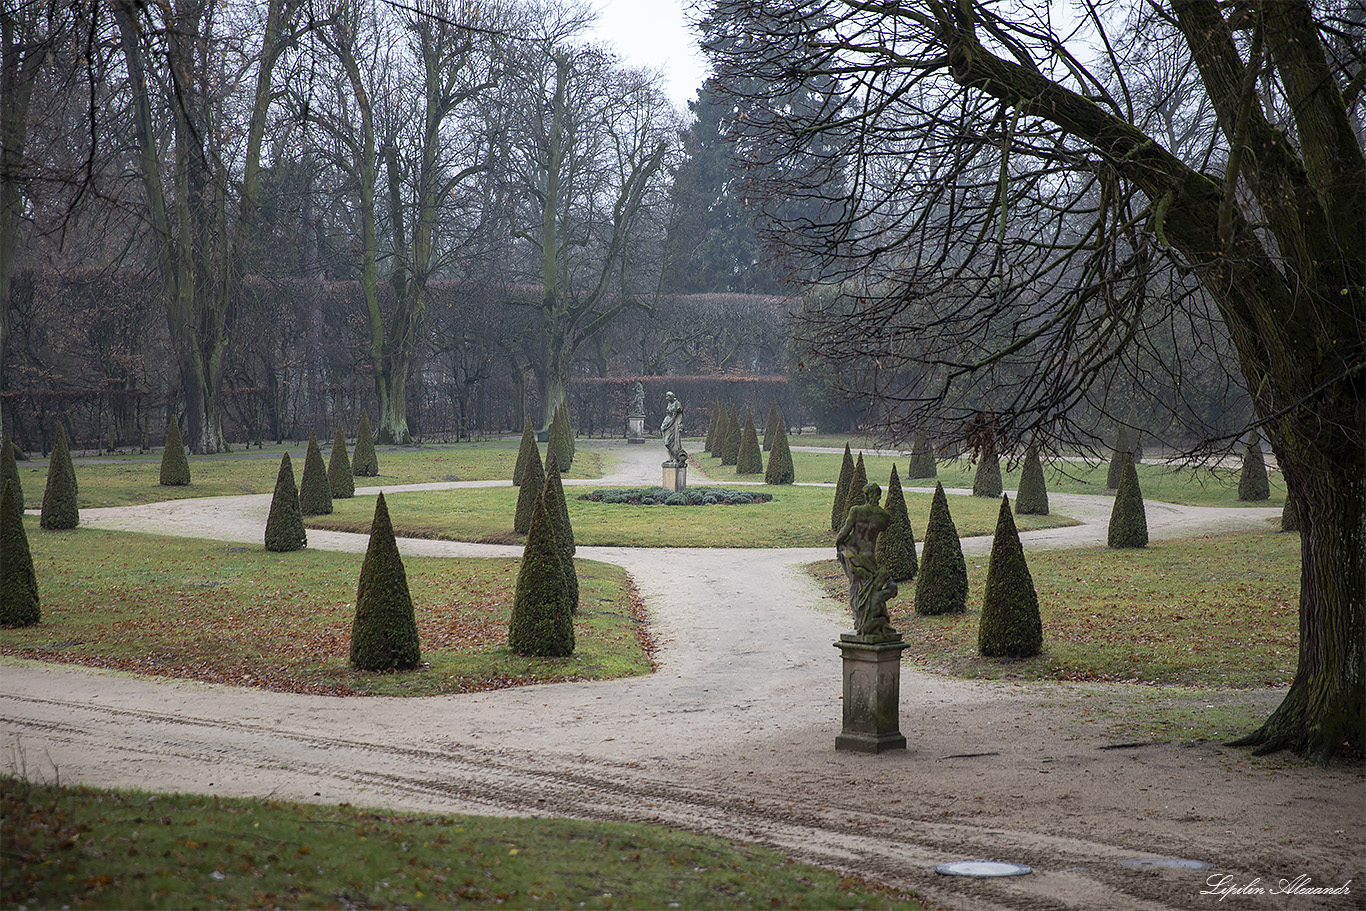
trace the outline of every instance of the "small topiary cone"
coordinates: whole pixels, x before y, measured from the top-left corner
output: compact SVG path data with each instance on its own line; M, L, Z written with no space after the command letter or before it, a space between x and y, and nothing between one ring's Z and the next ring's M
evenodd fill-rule
M783 484L793 484L795 480L794 465L783 419L780 414L777 420L768 465L765 471L765 483L774 485Z
M773 399L764 426L764 434L762 444L762 451L771 453L776 429L782 421L782 416L776 399Z
M1134 548L1146 546L1149 540L1145 509L1135 467L1129 455L1125 452L1121 457L1122 470L1120 485L1116 493L1107 535L1108 546L1114 548Z
M514 533L519 534L529 534L532 515L536 501L540 498L545 475L539 450L534 443L524 468L514 518Z
M363 411L358 426L356 442L352 458L352 466L353 474L357 477L378 477L378 462L372 434L367 414Z
M549 431L547 454L554 453L563 470L567 471L572 463L573 454L572 435L566 406L562 402L556 409Z
M579 585L576 568L573 559L576 548L573 532L556 457L551 453L546 458L546 478L543 486L542 497L546 502L547 515L553 524L567 581L572 613L577 613L579 606Z
M721 459L721 465L737 465L740 448L743 436L743 427L735 410L731 410L727 420L727 432Z
M942 484L937 482L921 553L914 603L915 613L927 616L965 612L968 590L966 567L956 527L951 517Z
M265 549L274 552L289 552L303 549L306 545L306 534L300 510L299 494L295 484L289 454L285 453L282 458L265 531Z
M0 574L0 627L27 627L39 622L41 613L36 575L23 520L23 512L17 494L17 485L12 480L4 479L0 481Z
M350 639L350 664L358 670L367 671L411 670L421 664L420 643L413 604L383 492L377 498L368 545L358 582L357 603Z
M64 530L74 528L79 524L78 488L64 428L58 424L56 441L51 454L46 485L41 508L40 527L50 530Z
M924 435L917 434L908 466L907 479L921 479L937 477L937 467L934 452Z
M862 503L865 489L868 484L863 452L860 452L855 462L854 471L846 497L844 510L847 518L848 510Z
M710 438L706 450L710 456L719 458L724 447L725 436L727 432L726 423L726 411L719 399L714 403L715 415L715 429Z
M918 563L914 535L897 469L893 464L891 471L886 500L884 508L891 514L891 522L878 538L875 551L878 564L889 573L893 581L904 582L912 579L917 575Z
M512 481L514 486L520 486L524 474L527 461L531 452L538 452L534 431L529 416L525 421L523 433L514 469Z
M575 646L572 614L568 583L556 536L544 498L538 497L535 502L521 565L517 580L508 636L508 647L514 654L543 657L566 657L572 654Z
M846 444L840 471L836 484L831 516L831 530L836 531L841 528L847 515L845 504L853 477L855 466L849 445Z
M1021 478L1014 507L1016 514L1041 515L1049 515L1049 502L1043 473L1036 446L1030 445L1026 451L1022 467Z
M353 498L355 492L354 477L347 453L346 439L342 425L338 421L327 469L327 477L331 496L335 499Z
M1038 654L1042 646L1042 631L1037 594L1025 559L1008 498L1003 494L989 562L978 640L979 653L986 657L1027 658Z
M752 418L752 412L747 410L745 422L742 429L740 446L737 453L736 474L763 474L763 465L762 454L757 434Z
M1130 450L1131 445L1127 428L1121 426L1107 471L1107 489L1117 490L1123 475L1123 462L1128 461L1133 462Z
M327 472L315 434L311 434L306 454L306 459L299 487L301 516L329 515L333 510L330 488Z
M24 498L22 485L17 466L16 449L8 434L4 434L0 439L0 487L8 480L14 484L18 508L22 513L24 506Z
M1001 496L1003 492L1003 486L998 455L994 439L989 439L977 467L972 491L974 496L995 498Z
M1297 514L1294 504L1293 499L1287 494L1283 508L1280 527L1283 532L1299 531L1299 526Z
M710 409L709 419L703 448L708 454L714 450L718 422L719 406L715 402Z
M173 421L168 424L165 446L160 466L160 486L184 486L190 483L190 472L182 436L176 423Z
M1239 482L1238 501L1254 502L1269 499L1270 493L1268 476L1258 434L1254 430L1246 446Z

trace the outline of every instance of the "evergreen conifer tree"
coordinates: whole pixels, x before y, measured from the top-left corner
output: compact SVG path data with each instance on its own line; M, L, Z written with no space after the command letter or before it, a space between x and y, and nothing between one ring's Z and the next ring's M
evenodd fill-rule
M547 514L554 527L568 587L572 613L577 614L579 606L579 585L576 568L573 559L576 548L565 495L555 455L551 452L546 459L546 474L542 496L546 501Z
M521 565L517 579L508 637L509 648L514 654L545 657L566 657L573 653L575 643L569 587L552 521L549 516L545 498L539 496L535 502ZM523 490L530 486L524 482Z
M24 506L24 498L22 485L17 465L16 449L7 433L0 437L0 486L7 480L13 482L19 509L22 513Z
M894 582L903 582L913 579L917 575L918 562L913 531L897 469L893 464L891 471L886 500L884 508L891 514L891 523L878 537L875 554L878 564L889 573Z
M316 434L311 434L306 454L306 459L299 486L301 516L327 515L333 511L333 507L326 467L322 457Z
M1023 462L1021 477L1014 509L1017 514L1042 515L1049 515L1049 504L1045 481L1036 445L1032 444L1027 448Z
M988 657L1026 658L1038 655L1042 646L1042 631L1037 594L1025 559L1008 498L1003 494L991 551L978 638L979 654Z
M703 447L705 452L709 454L714 450L718 422L719 404L714 402L709 411L708 425Z
M78 495L78 486L64 428L59 423L55 445L51 453L46 485L41 508L40 527L50 530L62 530L74 528L79 524Z
M0 627L26 627L38 623L41 613L36 575L23 519L22 507L18 499L16 482L9 479L0 479Z
M1286 532L1293 531L1299 531L1297 513L1295 509L1293 499L1287 494L1283 508L1281 519L1281 530Z
M916 613L925 616L965 612L968 589L966 567L957 531L949 510L942 483L937 483L921 552L914 603Z
M937 466L933 449L925 435L917 434L913 443L907 474L908 479L937 478Z
M350 641L350 664L358 670L374 672L415 669L421 664L420 644L413 603L383 492L377 498L368 544L358 583L357 600Z
M1121 458L1122 474L1116 494L1107 534L1107 544L1113 548L1133 548L1146 546L1149 540L1145 509L1135 467L1127 453L1122 453Z
M532 515L536 501L540 498L545 478L545 472L538 447L534 443L524 466L522 481L520 485L514 518L514 533L525 534L529 533Z
M265 531L265 550L276 552L289 552L303 549L306 545L306 534L300 509L299 495L294 479L290 457L287 452L283 456L278 474Z
M765 484L793 484L795 480L794 465L783 419L780 414L777 422L768 464L765 470Z
M532 451L539 454L534 431L529 416L525 421L523 433L514 469L512 481L514 486L520 486L525 471L525 467Z
M165 446L160 466L160 486L181 486L190 484L190 471L181 433L175 421L168 422Z
M354 477L347 451L346 439L342 425L339 420L336 430L327 468L327 477L331 496L335 499L353 498L355 492Z
M838 531L842 526L847 514L845 504L853 477L855 466L849 445L846 443L840 471L836 484L831 516L831 531Z
M772 400L764 427L764 434L762 442L762 451L771 453L774 440L774 435L778 426L782 421L782 416L776 398Z
M1107 489L1117 490L1123 475L1123 464L1125 460L1132 461L1131 444L1127 427L1121 426L1107 471Z
M357 477L378 477L378 466L377 455L367 414L363 411L361 415L358 427L356 441L352 457L352 472Z
M999 462L999 458L993 436L989 439L982 453L975 475L973 487L973 496L998 498L1003 493L1003 485Z
M1244 455L1238 489L1238 501L1254 502L1268 499L1270 495L1269 482L1265 462L1260 443L1259 435L1254 430L1247 444Z
M743 436L743 426L739 420L737 413L733 408L728 415L727 424L727 434L721 458L721 465L737 465L739 452Z
M748 411L742 431L740 447L737 453L737 474L763 474L763 460L757 433L752 418L752 412Z

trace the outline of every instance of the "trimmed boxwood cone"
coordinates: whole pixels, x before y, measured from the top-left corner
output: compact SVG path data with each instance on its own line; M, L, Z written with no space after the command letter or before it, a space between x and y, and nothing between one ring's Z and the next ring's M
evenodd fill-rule
M173 421L168 424L165 446L161 462L159 483L163 486L181 486L190 484L190 472L182 437L177 424Z
M1245 450L1238 490L1238 500L1252 502L1267 500L1270 495L1268 476L1258 434L1254 432L1249 439Z
M774 440L774 435L778 426L782 421L782 416L776 399L773 399L764 426L764 434L762 442L762 451L771 453Z
M747 410L745 422L742 429L740 446L737 455L737 474L761 474L764 470L761 450L757 434L752 418L752 412Z
M302 516L326 515L333 511L329 480L318 442L315 434L311 434L299 487L300 495L300 508Z
M719 458L723 449L726 432L726 411L719 399L714 402L715 416L715 429L710 434L706 447L707 453L713 457Z
M733 408L728 415L726 437L721 457L721 465L737 465L739 452L743 436L743 427L736 412Z
M779 415L773 437L773 443L765 473L765 484L794 484L795 474L793 461L783 419Z
M27 536L23 524L23 514L17 493L17 484L11 479L0 480L0 534L0 627L24 627L36 624L40 619L40 606L36 575Z
M1032 445L1027 448L1022 467L1021 478L1014 507L1016 514L1041 515L1049 515L1049 504L1046 486L1036 445Z
M306 545L306 534L300 510L299 494L295 484L290 457L286 452L282 458L265 531L265 550L276 552L289 552L303 549Z
M352 466L353 474L357 477L378 477L378 466L377 455L367 414L363 411L358 426L356 442L352 457Z
M855 466L849 445L846 443L840 471L836 484L831 516L831 531L836 531L842 527L847 514L845 504L853 477Z
M710 453L714 450L718 420L718 416L719 410L718 403L713 403L710 411L705 439L703 448L705 452Z
M1135 467L1129 455L1125 453L1121 456L1122 472L1112 511L1107 536L1108 547L1116 548L1133 548L1146 546L1149 540L1145 509Z
M555 456L552 452L546 458L546 474L542 495L546 502L547 515L553 524L568 585L572 613L577 614L579 606L579 585L576 568L573 559L576 547L560 473Z
M968 587L966 567L956 527L951 517L942 483L937 483L922 548L914 601L915 612L923 616L965 612Z
M519 534L529 533L535 503L540 497L545 478L545 474L538 446L534 443L524 466L514 518L514 533Z
M907 475L908 479L937 478L937 465L933 450L927 439L922 435L918 434L913 445Z
M849 510L863 502L864 492L868 482L864 460L864 454L860 452L855 462L854 471L846 495L844 510L846 519Z
M543 497L538 497L535 502L523 557L517 580L508 636L508 647L514 654L543 657L566 657L572 654L575 646L573 622L568 582L556 535Z
M331 496L335 499L353 498L355 491L354 478L347 452L346 440L342 424L338 422L328 463L327 475Z
M40 526L45 529L60 530L75 528L79 523L79 512L77 503L78 487L64 429L60 424L57 429L57 438L51 454L46 485L41 508Z
M512 481L514 486L520 486L525 471L525 467L530 453L534 451L538 453L534 430L528 416L525 421L523 433L514 469Z
M570 426L567 408L563 402L556 409L549 431L548 442L548 454L553 452L561 466L562 470L567 471L572 464L573 452L572 430Z
M897 469L893 464L891 471L886 500L884 508L891 514L891 523L878 537L876 548L877 563L888 572L894 581L903 582L913 579L917 575L918 564L914 535Z
M24 498L22 485L17 466L16 449L8 434L4 434L0 439L0 487L8 480L14 484L18 508L22 512L24 505Z
M1132 461L1131 444L1127 427L1120 427L1117 439L1107 471L1107 489L1117 490L1122 479L1124 461Z
M384 495L380 493L377 499L369 540L358 583L357 601L350 642L350 664L358 670L373 671L410 670L421 664L420 644L414 609L404 568L397 546Z
M1042 646L1042 632L1037 595L1025 559L1008 498L1003 494L990 557L978 638L979 653L986 657L1027 658L1038 654Z
M1286 532L1299 530L1299 525L1296 510L1292 498L1287 494L1281 518L1281 530Z
M976 471L973 487L973 495L981 497L998 497L1002 495L1003 485L997 451L994 440L989 440L983 452Z

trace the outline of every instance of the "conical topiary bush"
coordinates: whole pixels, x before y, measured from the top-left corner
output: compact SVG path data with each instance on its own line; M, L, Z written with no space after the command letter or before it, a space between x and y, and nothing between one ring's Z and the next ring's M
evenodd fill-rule
M514 654L543 657L566 657L572 654L575 646L573 622L568 582L552 521L548 515L545 499L539 496L535 503L516 585L513 607L509 624L508 647Z
M794 465L783 419L779 415L773 437L773 443L765 473L765 484L793 484L795 480Z
M554 527L569 591L571 613L577 613L579 605L579 585L576 568L573 559L576 548L565 495L555 455L551 452L546 459L546 475L541 497L546 501L547 515Z
M62 530L74 528L79 524L78 495L78 486L64 428L58 424L56 441L51 453L46 485L41 508L40 527L50 530Z
M335 499L353 498L355 492L354 477L347 451L346 439L342 425L338 422L327 468L327 477L331 496Z
M1287 494L1283 508L1280 527L1283 532L1299 531L1299 526L1297 514L1294 504L1293 499Z
M849 445L846 443L840 470L836 484L831 516L831 529L836 531L842 527L848 511L845 506L854 472L855 465Z
M732 409L727 418L727 433L721 457L721 465L737 465L741 442L743 437L743 424L739 421L738 414Z
M746 418L742 429L740 446L737 454L736 469L736 474L762 474L763 470L762 453L757 434L752 418L752 413L747 411Z
M329 480L318 442L315 434L311 434L306 454L305 464L299 486L301 516L327 515L333 511Z
M18 499L17 486L13 480L3 479L0 483L0 627L24 627L36 624L40 619L40 605L36 575L26 532L23 523L23 511Z
M1113 507L1107 534L1107 544L1113 548L1134 548L1146 546L1149 540L1145 509L1135 467L1126 453L1121 455L1122 472Z
M534 452L539 457L535 435L529 416L525 420L524 428L514 469L512 481L514 486L520 486L522 480L529 455Z
M892 465L886 500L884 508L891 514L891 522L878 538L876 546L876 558L879 565L888 572L893 581L904 582L912 579L917 575L918 561L913 530L908 514L906 502L896 466Z
M921 434L917 434L913 444L907 474L907 479L924 479L937 477L937 467L934 451L927 438Z
M997 450L993 439L989 439L983 451L975 474L972 494L975 496L996 498L1002 495L1003 486Z
M965 562L956 527L951 517L942 483L937 483L921 552L914 602L915 613L928 616L966 611L968 584Z
M1016 514L1041 515L1049 515L1049 501L1037 447L1031 444L1026 451L1022 466L1021 478L1014 507Z
M8 434L4 434L0 439L0 487L8 480L14 484L15 492L19 510L22 512L24 505L24 498L22 485L17 465L16 450Z
M1117 490L1123 475L1123 465L1125 461L1132 462L1130 435L1127 427L1121 426L1119 430L1116 443L1107 470L1107 489Z
M761 449L765 452L772 452L775 431L783 419L776 399L773 399L764 426L764 432Z
M864 456L861 451L856 459L854 470L846 496L844 510L846 517L849 509L864 502L865 490L868 482L864 460Z
M529 534L532 515L536 501L540 498L545 475L538 446L533 445L523 469L522 482L519 486L518 498L514 518L514 533L519 534Z
M704 451L710 454L714 450L718 422L719 408L719 403L713 403L709 416L707 429L703 447Z
M355 445L352 458L352 472L357 477L378 477L378 462L372 434L367 414L362 412L358 427Z
M562 402L556 409L549 431L547 454L554 453L563 471L568 471L573 459L573 447L572 434L566 405Z
M1238 487L1238 501L1254 502L1268 499L1270 495L1268 476L1258 434L1254 431L1251 435L1245 450Z
M715 405L717 413L715 435L707 449L708 453L715 458L721 458L729 431L727 410L718 398Z
M265 531L265 550L276 552L289 552L303 549L306 545L306 534L300 509L299 495L294 479L290 457L286 452L282 458Z
M978 652L985 657L1025 658L1037 655L1042 648L1042 631L1037 594L1028 569L1008 498L1003 494L990 557L978 634Z
M350 639L350 664L358 670L375 672L414 669L421 664L420 643L413 604L383 492L377 498L368 544L358 583L356 608Z
M176 423L172 421L168 423L165 446L161 462L159 483L163 486L184 486L190 483L190 472L182 436Z

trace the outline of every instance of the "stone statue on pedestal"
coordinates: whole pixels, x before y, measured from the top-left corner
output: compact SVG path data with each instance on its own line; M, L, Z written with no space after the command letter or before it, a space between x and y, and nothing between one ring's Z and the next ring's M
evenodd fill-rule
M876 557L877 538L891 523L891 514L879 505L881 490L878 485L869 483L864 489L864 504L852 507L836 538L838 560L850 583L849 600L857 635L871 639L899 639L899 635L891 626L885 602L897 595L898 587L886 570L879 566Z
M670 390L666 395L665 415L660 428L661 437L671 458L667 464L686 465L688 455L683 448L682 440L683 424L683 406Z

